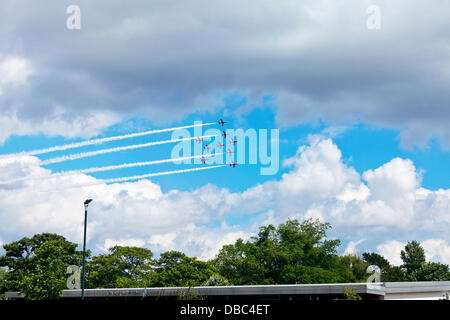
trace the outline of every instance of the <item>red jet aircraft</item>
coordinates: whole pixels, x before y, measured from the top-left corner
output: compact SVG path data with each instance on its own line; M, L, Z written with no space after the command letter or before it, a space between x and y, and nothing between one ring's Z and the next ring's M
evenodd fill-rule
M224 124L228 122L222 120L221 118L218 122L219 125L222 125L222 128Z
M226 153L226 154L231 156L234 152L235 151L231 151L229 148Z
M209 160L210 159L203 157L205 156L202 156L201 160L203 163L204 165L208 159Z
M224 131L221 132L223 132L222 135L225 139L227 135L230 135Z
M198 138L194 140L199 143L200 143L204 141L203 138L197 137Z
M212 147L210 147L207 143L204 148L204 151L205 149L208 153Z
M229 164L231 165L229 166L232 166L234 169L237 164L238 166L238 163L233 162Z
M221 148L225 146L224 144L220 143L218 143L217 146L219 148Z
M233 139L233 140L230 141L230 145L231 144L235 145L238 141Z

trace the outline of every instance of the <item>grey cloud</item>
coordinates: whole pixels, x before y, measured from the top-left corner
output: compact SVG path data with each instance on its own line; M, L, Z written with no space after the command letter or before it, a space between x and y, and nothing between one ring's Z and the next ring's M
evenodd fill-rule
M142 114L158 122L178 120L190 112L198 110L214 111L214 97L230 90L239 90L252 96L268 93L278 96L277 119L280 125L292 125L321 118L331 123L362 121L402 130L403 145L425 145L430 137L439 137L445 147L450 147L450 99L449 24L450 2L437 0L432 6L424 0L406 1L377 1L382 13L382 28L378 32L366 29L366 7L372 3L353 0L342 3L323 1L205 1L135 1L126 5L118 1L76 1L81 8L82 30L70 31L65 28L65 8L74 1L51 1L44 4L28 1L7 1L0 6L0 56L10 54L28 58L36 72L24 89L4 94L0 99L0 108L15 109L19 117L38 120L62 107L68 119L81 110L95 113L107 111L120 115Z

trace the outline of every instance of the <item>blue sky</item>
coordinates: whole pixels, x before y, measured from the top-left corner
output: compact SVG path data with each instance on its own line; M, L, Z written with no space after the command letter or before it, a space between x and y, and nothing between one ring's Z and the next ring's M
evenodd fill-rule
M307 143L307 135L320 134L331 136L341 151L347 164L362 174L366 170L378 167L396 157L411 159L422 172L423 180L423 187L433 190L450 188L450 152L442 150L438 140L432 140L426 148L415 147L407 148L401 146L399 131L363 123L342 124L336 128L318 120L314 123L279 129L275 122L274 105L260 105L244 115L235 116L234 112L248 103L247 96L233 92L223 97L223 108L215 114L207 113L195 113L178 122L171 123L171 127L190 125L197 121L205 123L216 122L219 117L229 121L224 128L240 128L269 129L276 128L280 130L280 161L294 156L298 147ZM154 180L166 191L172 189L191 190L210 182L233 191L240 192L256 184L279 178L286 169L281 166L278 174L274 176L264 176L259 174L259 165L247 165L231 170L227 168L219 169L212 175L211 171L172 176L155 177ZM172 148L176 144L168 144L134 150L124 151L55 164L47 165L46 168L56 172L127 163L166 159L170 158ZM0 148L1 155L46 148L51 146L67 144L84 140L42 135L10 136ZM44 160L62 155L143 143L171 139L171 132L164 133L105 143L100 146L91 146L39 155L39 159ZM165 126L155 126L151 121L137 117L128 119L105 129L104 134L91 138L100 138L150 130L166 128ZM101 179L139 175L148 173L181 169L188 165L161 164L157 165L93 173L94 177ZM227 113L231 117L222 117ZM217 125L210 128L222 128ZM270 102L274 102L273 97Z
M109 1L77 1L82 14L80 29L68 29L66 23L68 1L50 1L44 5L24 0L6 0L0 8L0 179L0 244L42 232L59 233L79 244L82 225L81 204L88 197L94 198L90 211L89 245L95 252L102 252L114 244L145 246L157 252L176 249L206 259L213 257L223 244L250 237L262 224L279 224L289 218L300 219L312 218L328 221L334 226L329 235L341 239L340 253L369 250L379 252L397 264L401 247L410 239L422 241L428 260L450 262L450 131L449 20L450 4L443 1L432 7L424 0L377 1L382 17L380 28L375 30L367 26L367 6L374 3L352 0L341 3L318 0L290 2L248 0L245 4L232 0L215 3L171 1L155 2L142 1L128 7ZM279 130L279 171L274 175L261 175L261 164L248 164L119 183L106 184L100 180L203 166L169 163L86 174L57 174L65 171L170 158L174 144L154 146L45 165L42 161L64 155L170 139L171 132L136 137L34 156L17 153L92 139L193 124L215 122L220 118L227 120L227 129Z

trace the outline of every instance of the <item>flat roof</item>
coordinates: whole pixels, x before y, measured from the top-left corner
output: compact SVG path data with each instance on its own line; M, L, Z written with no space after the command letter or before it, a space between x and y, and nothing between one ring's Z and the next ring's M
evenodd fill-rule
M186 292L193 290L200 295L211 296L250 296L273 295L341 295L345 287L352 288L357 294L363 294L384 295L384 288L380 285L376 286L365 283L351 283L347 284L305 284L283 285L263 285L241 286L232 286L186 287L168 287L146 288L134 288L94 289L89 289L85 290L85 297L131 296L169 296L177 296L182 292ZM74 297L81 296L81 290L64 290L62 297Z
M450 292L450 281L422 281L418 282L386 282L385 284L386 292L391 294L398 293L404 293L427 292Z
M329 295L334 296L339 295L343 295L345 288L352 288L356 293L369 296L382 298L386 295L399 293L446 292L450 292L450 281L436 281L432 282L397 282L375 283L313 284L260 285L231 286L187 287L162 287L140 288L118 288L96 289L85 289L85 298L142 297L174 297L178 296L183 292L188 292L193 289L197 294L205 296L274 296L282 295L303 296ZM81 289L76 290L63 290L61 298L74 298L81 297ZM16 292L5 292L5 298L22 298L24 297Z

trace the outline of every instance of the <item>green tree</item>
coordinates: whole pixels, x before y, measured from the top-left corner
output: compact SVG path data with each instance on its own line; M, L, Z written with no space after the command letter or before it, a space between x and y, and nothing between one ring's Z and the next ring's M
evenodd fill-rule
M156 286L171 287L176 286L199 286L210 278L213 274L217 274L217 270L207 262L202 261L189 257L182 253L177 251L169 251L161 254L157 262L156 272L157 272L155 283Z
M277 227L270 225L261 227L257 236L245 242L240 238L232 245L224 245L212 263L222 275L235 285L247 284L301 283L326 282L349 282L354 281L354 277L349 266L336 253L336 249L340 244L340 240L326 240L326 231L331 225L310 219L300 223L296 220L288 220Z
M407 281L408 279L406 274L403 269L397 266L391 266L386 272L384 275L382 271L382 281L387 282L398 282ZM385 274L385 279L384 277Z
M257 284L273 284L275 280L268 278L268 273L267 268L262 261L259 261L257 255L255 254L258 249L256 245L250 242L245 242L241 239L238 239L234 244L224 245L214 260L211 261L212 265L218 269L221 275L228 279L232 284L239 285L246 284L250 285Z
M367 268L370 264L366 261L355 255L347 255L340 258L344 261L347 265L349 265L352 272L357 282L365 282L369 276L367 273Z
M367 252L362 254L363 259L370 265L377 265L380 269L385 270L389 269L390 268L390 264L388 260L382 256L376 253Z
M361 296L357 294L357 293L354 288L348 287L344 287L343 292L346 299L347 300L362 300Z
M0 300L1 300L3 295L6 290L7 272L5 268L1 267L0 268Z
M179 291L178 300L187 300L191 301L196 300L206 300L206 297L201 295L194 289L190 287L186 290L181 290Z
M362 258L370 265L377 265L381 270L381 282L397 282L406 280L406 276L403 270L399 267L390 265L389 261L382 256L376 253L363 253Z
M144 248L123 246L115 246L109 249L110 253L93 257L89 262L87 268L87 287L92 288L115 288L138 287L145 287L151 285L154 265L155 263L152 251Z
M68 265L80 265L81 259L81 252L76 250L77 244L67 241L63 236L47 233L35 235L31 238L23 238L20 240L3 246L6 252L4 256L0 257L0 266L5 266L8 268L6 290L11 291L18 291L25 294L25 299L56 299L60 296L61 292L66 286L66 273Z
M227 286L230 284L228 280L222 276L218 274L213 274L212 276L201 285L206 286Z
M425 261L425 254L423 249L419 242L414 240L407 243L404 250L401 251L401 258L403 262L402 266L406 271L408 275L411 275L414 271L418 270Z
M419 268L415 270L409 275L409 279L413 281L450 281L450 275L449 266L439 263L431 262L427 262L422 264Z

